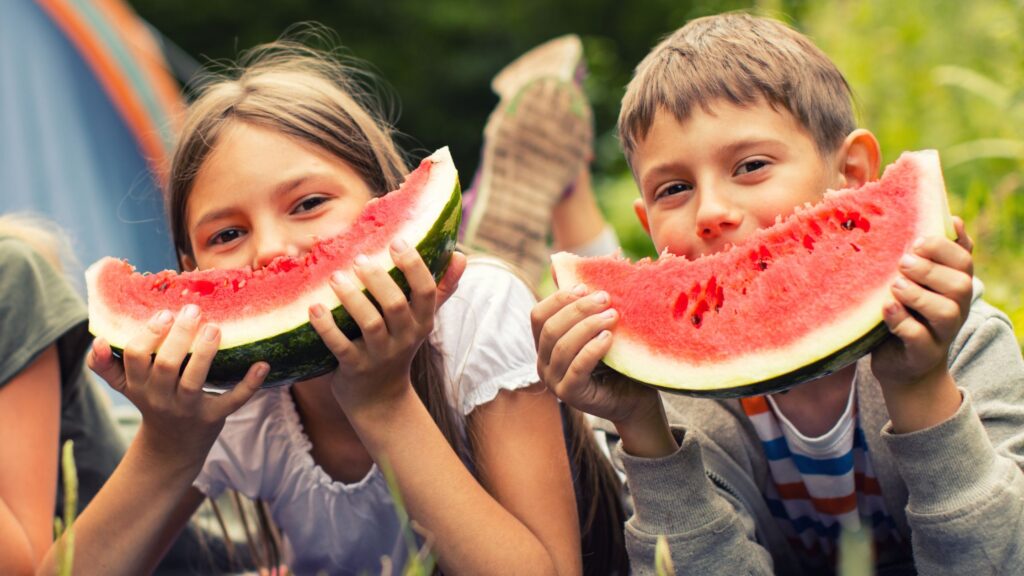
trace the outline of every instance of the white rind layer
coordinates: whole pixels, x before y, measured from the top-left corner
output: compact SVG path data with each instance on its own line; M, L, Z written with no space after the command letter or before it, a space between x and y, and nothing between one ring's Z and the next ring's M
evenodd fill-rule
M298 328L309 321L308 310L312 304L319 303L331 310L341 304L329 284L324 283L284 306L256 316L247 316L237 321L226 321L218 323L221 333L220 349L227 349L254 342L253 335L260 335L260 340ZM414 215L393 237L405 239L412 247L427 235L450 200L458 179L457 172L447 146L436 151L428 158L433 164L421 195L411 211ZM113 347L122 349L145 328L144 322L122 316L97 297L91 297L88 303L91 333L103 335ZM386 244L381 251L365 254L370 262L387 270L392 270L395 266ZM89 295L99 294L96 277L102 267L102 261L85 271ZM364 286L351 270L341 270L361 290Z
M604 362L617 371L643 382L670 389L701 391L722 390L764 381L787 374L831 355L857 341L881 322L883 305L892 297L890 288L899 273L894 271L871 292L861 304L846 311L845 317L822 328L810 332L791 344L763 352L737 353L729 360L700 365L652 351L646 344L625 334L617 334ZM921 221L914 237L943 235L955 238L937 151L927 150L908 154L919 168L919 186L928 193L919 194ZM575 266L576 256L559 252L550 258L560 287L568 289L580 283Z

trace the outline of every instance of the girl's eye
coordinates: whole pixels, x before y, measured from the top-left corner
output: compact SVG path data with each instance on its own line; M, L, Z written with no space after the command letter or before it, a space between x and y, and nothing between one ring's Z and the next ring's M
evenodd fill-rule
M327 201L327 197L321 196L312 196L304 199L296 205L291 213L296 214L310 211Z
M689 184L681 182L675 182L658 189L655 194L655 199L671 196L687 192L692 190L692 186Z
M768 162L764 160L751 160L740 165L736 172L737 175L752 173L768 165Z
M227 244L243 236L243 232L236 228L230 228L218 232L213 235L208 242L211 245Z

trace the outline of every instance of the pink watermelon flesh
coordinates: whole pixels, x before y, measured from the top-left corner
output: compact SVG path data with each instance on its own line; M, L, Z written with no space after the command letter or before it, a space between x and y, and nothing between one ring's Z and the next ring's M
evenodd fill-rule
M226 386L240 379L252 361L269 360L272 370L267 382L282 383L321 372L334 364L308 323L308 307L315 302L335 309L335 318L350 335L357 334L328 284L329 275L339 270L348 275L357 286L362 285L350 270L355 257L361 253L398 277L388 249L390 242L399 236L418 248L437 278L442 274L454 246L461 206L457 175L446 148L425 159L407 178L399 189L369 202L354 223L338 236L317 242L309 252L298 257L279 257L263 268L208 270L180 273L168 270L156 273L137 273L127 261L104 257L86 270L90 315L90 331L107 339L115 349L121 349L144 328L146 323L160 310L180 311L186 304L198 304L203 322L217 324L221 330L221 348L214 362L212 382ZM328 356L311 363L302 355ZM221 370L218 362L231 364Z
M927 151L905 154L885 171L882 179L859 188L828 192L819 204L804 207L721 252L694 260L668 255L632 263L620 257L582 258L562 253L551 257L558 285L567 288L583 282L590 290L606 290L620 318L615 328L613 346L604 362L635 379L666 389L700 395L724 396L753 394L780 389L840 368L867 350L850 351L851 344L874 345L886 331L878 329L900 257L918 236L945 234L953 237L937 153Z

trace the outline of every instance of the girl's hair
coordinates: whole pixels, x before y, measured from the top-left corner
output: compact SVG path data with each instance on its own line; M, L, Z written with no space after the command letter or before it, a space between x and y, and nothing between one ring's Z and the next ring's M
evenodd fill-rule
M409 168L393 139L394 129L385 119L377 94L371 87L372 75L344 63L337 52L325 52L309 47L304 39L321 40L324 33L320 28L303 28L286 39L259 46L245 53L233 69L221 74L210 73L200 79L196 98L190 106L174 152L169 173L167 208L174 245L179 257L193 257L186 221L187 203L197 174L226 128L233 123L243 122L271 129L321 148L352 166L375 194L381 195L398 188ZM469 455L453 406L448 400L441 355L428 338L414 356L411 373L413 387L450 445L465 460ZM269 557L278 557L275 550Z

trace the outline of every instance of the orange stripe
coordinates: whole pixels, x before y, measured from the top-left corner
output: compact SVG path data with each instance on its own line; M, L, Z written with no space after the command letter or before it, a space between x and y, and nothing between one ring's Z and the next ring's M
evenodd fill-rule
M770 409L766 399L764 396L758 396L754 397L748 397L739 399L746 414L749 416L760 414L769 411Z
M93 71L101 85L138 141L145 157L157 174L161 174L167 151L158 129L115 60L108 53L103 45L75 9L64 0L36 0L77 48L83 58Z
M777 491L780 497L785 500L810 500L810 496L803 482L794 482L792 483L776 484Z
M857 507L857 501L855 492L845 496L834 498L812 498L812 502L815 509L820 512L836 516L855 510Z

